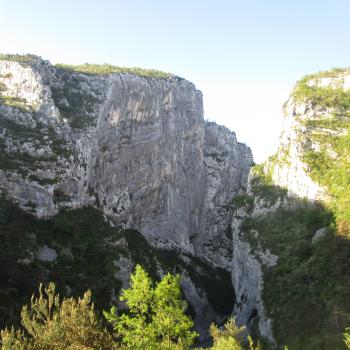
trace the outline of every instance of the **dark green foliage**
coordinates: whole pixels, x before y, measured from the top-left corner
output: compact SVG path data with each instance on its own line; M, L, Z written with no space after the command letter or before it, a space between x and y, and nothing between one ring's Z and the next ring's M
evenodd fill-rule
M252 173L254 176L251 181L251 191L253 196L264 200L264 205L267 207L271 207L276 203L278 199L282 199L286 197L288 191L284 188L279 187L274 185L272 180L271 173L273 167L273 163L270 163L269 172L266 174L264 169L262 165L257 165L252 169Z
M99 308L108 306L112 289L117 292L121 285L113 276L115 269L112 263L122 252L106 242L116 240L120 237L118 231L110 227L103 219L102 215L96 209L88 208L71 211L63 211L52 219L44 221L33 218L2 197L0 201L0 239L1 243L0 266L0 327L17 321L16 316L21 305L26 303L38 284L43 281L52 280L56 282L59 290L64 294L68 291L65 286L69 286L73 295L81 295L86 289L92 289L94 296L94 300ZM35 259L36 252L43 244L58 251L58 261L51 263L44 263Z
M290 350L296 350L343 349L342 335L344 328L350 321L350 304L347 299L350 292L350 242L331 233L313 244L312 239L317 229L327 226L332 227L334 222L333 213L318 204L308 204L303 200L289 199L294 202L293 209L280 209L255 217L248 217L242 224L241 228L243 237L252 245L253 253L258 249L269 250L278 256L277 266L264 269L264 282L263 297L268 316L273 320L273 331L281 350L283 344L287 344ZM273 186L266 193L277 191L276 196L281 190Z
M17 314L22 305L28 302L29 298L39 283L50 280L55 282L59 291L64 295L68 292L75 296L80 295L87 289L91 289L93 293L93 300L99 310L108 307L112 290L117 293L121 286L121 282L115 279L113 274L117 272L113 262L121 256L127 256L135 263L141 263L154 279L159 281L158 266L162 266L163 270L173 273L187 272L195 284L205 292L212 306L216 312L224 316L228 315L233 310L234 296L230 273L222 269L212 267L207 263L197 258L186 256L183 260L177 252L158 250L150 246L142 235L137 230L128 230L120 232L105 222L102 215L98 210L91 208L85 208L77 210L65 210L49 220L38 220L27 214L13 204L2 197L0 201L0 239L1 243L0 266L0 327L18 322ZM41 262L35 259L38 248L45 245L56 250L58 254L57 262ZM122 239L126 239L127 247L122 244L114 244Z
M254 199L253 197L248 195L249 194L241 194L236 196L232 199L231 204L232 205L234 209L238 209L243 208L249 213L252 211L254 204Z

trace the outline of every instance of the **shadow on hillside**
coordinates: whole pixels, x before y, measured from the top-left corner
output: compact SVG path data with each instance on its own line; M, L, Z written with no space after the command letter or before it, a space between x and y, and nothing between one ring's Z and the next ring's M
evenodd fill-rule
M278 264L271 268L264 268L264 279L263 298L268 317L273 320L273 331L280 349L286 344L290 350L309 349L345 349L343 342L343 333L346 327L350 325L350 240L343 236L338 236L334 229L334 214L319 203L311 203L304 199L287 197L287 190L265 182L263 178L256 177L252 182L251 195L240 195L233 200L233 209L244 208L249 214L242 223L241 228L244 239L248 241L254 250L269 250L278 257Z

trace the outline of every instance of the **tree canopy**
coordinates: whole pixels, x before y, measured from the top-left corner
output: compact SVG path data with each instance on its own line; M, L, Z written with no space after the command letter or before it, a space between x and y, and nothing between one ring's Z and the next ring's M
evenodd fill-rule
M120 299L125 302L128 308L128 312L118 315L114 306L109 312L104 312L106 319L113 324L114 328L121 340L123 344L133 349L175 349L173 348L185 349L189 348L192 344L197 334L192 331L193 323L190 317L185 314L187 306L185 302L181 299L181 293L179 276L174 276L169 273L154 287L151 279L141 266L137 264L134 274L131 275L131 285L129 289L122 290Z

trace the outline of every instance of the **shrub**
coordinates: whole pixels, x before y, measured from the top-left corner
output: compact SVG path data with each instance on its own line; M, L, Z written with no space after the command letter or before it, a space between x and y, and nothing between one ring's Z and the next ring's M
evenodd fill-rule
M101 323L98 319L91 301L91 294L89 291L84 294L83 298L76 299L72 298L65 299L61 302L59 296L55 291L55 285L51 283L44 290L41 284L39 288L39 297L37 298L33 295L30 306L24 306L21 313L21 319L24 330L4 329L1 333L2 349L50 350L71 349L112 349L116 347L111 336L106 330L102 328Z
M212 324L210 328L210 333L213 339L213 345L212 350L228 350L226 349L235 350L242 350L245 348L242 344L244 343L246 330L244 326L240 327L237 326L235 320L232 318L227 321L222 330L217 327L216 325ZM249 350L262 350L259 344L255 348L252 340L248 335L248 340Z

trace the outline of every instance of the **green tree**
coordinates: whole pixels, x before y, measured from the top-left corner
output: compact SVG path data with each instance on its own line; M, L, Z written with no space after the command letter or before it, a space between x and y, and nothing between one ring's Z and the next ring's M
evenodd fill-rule
M175 341L183 347L181 348L189 348L193 341L196 335L191 329L193 326L193 322L185 313L187 303L181 299L180 280L180 276L174 276L168 273L157 285L154 292L154 299L152 307L154 313L153 320L154 327L157 337L157 339L162 341L162 347L167 348L165 347L171 348L171 344Z
M1 331L1 341L3 350L17 349L36 350L57 350L64 349L87 350L94 349L107 350L116 348L112 337L101 325L94 310L94 306L91 302L91 294L89 291L84 294L83 298L76 299L72 298L65 299L61 302L58 294L55 293L55 285L51 282L45 290L40 284L38 298L32 297L30 306L24 306L21 313L21 320L24 331L20 330L8 329Z
M152 287L152 281L144 270L138 264L136 267L135 273L131 275L131 287L128 289L123 289L121 295L120 300L124 301L128 307L129 313L125 313L118 316L117 315L115 306L111 308L110 312L104 311L105 318L112 323L119 338L121 338L122 343L131 348L138 349L148 349L156 346L156 337L153 325L151 321L151 315L152 311L151 307L154 297L154 291Z
M173 276L168 274L154 287L151 279L141 266L137 264L134 274L131 275L131 287L122 291L121 300L125 302L130 312L119 315L118 316L114 307L108 312L104 312L106 319L112 323L122 343L131 349L187 349L191 346L197 333L191 331L193 323L189 316L185 316L186 303L181 300L181 292L179 282L179 276Z

